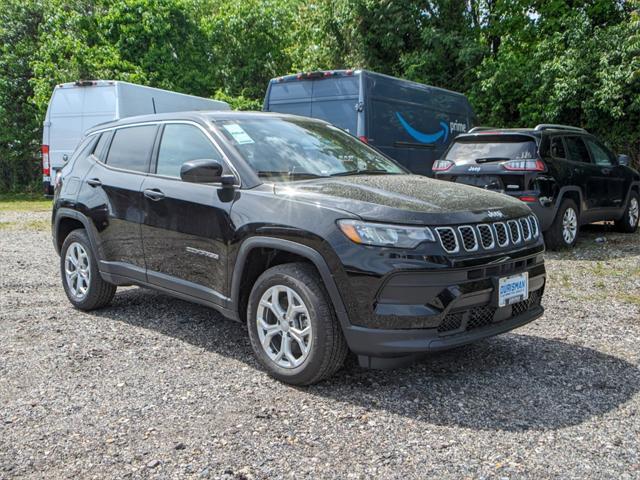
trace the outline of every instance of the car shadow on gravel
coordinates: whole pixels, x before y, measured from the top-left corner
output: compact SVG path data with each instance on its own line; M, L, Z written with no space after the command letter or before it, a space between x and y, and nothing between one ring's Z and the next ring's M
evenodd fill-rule
M333 399L339 404L351 404L373 411L383 411L411 418L423 424L466 427L473 429L514 431L558 429L581 423L620 407L640 390L640 370L634 365L622 359L586 347L530 335L512 333L496 337L443 353L430 355L410 367L389 371L367 370L359 368L354 358L349 358L344 368L333 377L321 384L300 389L310 395ZM253 368L258 369L243 325L223 318L211 309L141 289L131 289L118 293L111 307L93 313L98 316L154 331L215 353L239 360Z

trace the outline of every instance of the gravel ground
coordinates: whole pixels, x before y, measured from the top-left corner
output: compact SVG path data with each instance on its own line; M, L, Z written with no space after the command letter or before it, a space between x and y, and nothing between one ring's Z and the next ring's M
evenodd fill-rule
M64 297L48 227L48 213L0 212L0 478L28 477L35 478L330 478L640 478L640 235L617 235L604 226L591 227L573 252L546 255L549 274L544 318L514 332L431 357L410 368L386 372L361 370L352 361L330 381L308 388L293 388L274 381L260 370L253 358L244 328L205 308L139 288L120 289L111 308L88 314L73 309Z

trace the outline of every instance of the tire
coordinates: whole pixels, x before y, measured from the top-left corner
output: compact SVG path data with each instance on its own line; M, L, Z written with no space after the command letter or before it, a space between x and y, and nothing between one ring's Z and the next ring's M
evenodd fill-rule
M294 385L308 385L316 383L331 376L343 365L348 349L339 324L321 279L313 267L304 263L292 263L275 266L267 270L256 280L249 297L247 313L247 324L252 347L259 362L271 376L286 383ZM259 327L259 318L265 321ZM302 349L306 345L306 354Z
M87 311L104 307L110 303L116 291L116 286L103 280L99 272L98 265L90 244L86 231L82 229L72 231L65 239L61 249L60 264L61 278L65 292L69 300L76 308ZM73 257L79 266L74 266ZM68 270L71 274L67 273L67 263L69 263Z
M638 227L640 211L640 196L637 191L632 191L630 195L629 201L624 213L623 217L615 222L615 227L617 231L625 233L634 233Z
M579 215L579 211L575 202L570 199L564 199L562 202L550 227L545 233L545 242L547 247L552 250L558 250L571 248L576 244L579 232L580 220ZM565 231L566 223L572 215L569 211L572 211L574 220L571 224L575 226L568 229L574 232L572 236Z

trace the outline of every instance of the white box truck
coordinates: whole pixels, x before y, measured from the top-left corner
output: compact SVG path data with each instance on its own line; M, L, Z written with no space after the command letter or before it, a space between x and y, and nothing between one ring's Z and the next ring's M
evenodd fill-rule
M60 84L55 87L49 103L44 123L42 149L43 181L45 195L53 194L53 182L57 172L71 155L86 130L98 124L131 116L155 113L201 110L230 110L229 105L224 102L120 81L103 80L81 81Z

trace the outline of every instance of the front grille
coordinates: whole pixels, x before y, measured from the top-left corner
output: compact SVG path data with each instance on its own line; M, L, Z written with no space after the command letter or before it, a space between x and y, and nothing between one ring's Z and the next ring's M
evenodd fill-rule
M492 249L495 245L494 238L491 227L485 224L477 226L478 231L480 235L481 242L484 249Z
M453 229L449 227L437 227L436 230L440 239L441 244L445 251L449 253L454 253L459 250L457 238Z
M528 217L531 227L532 237L536 239L539 235L539 228L538 224L537 219L534 215L532 215Z
M523 238L524 241L528 241L531 239L531 235L530 222L529 218L521 218L519 221L522 232Z
M478 250L478 243L475 231L471 226L462 226L458 228L458 230L462 239L462 243L466 251L474 251Z
M485 326L491 324L496 312L496 308L489 306L484 306L480 307L476 307L470 311L469 319L467 325L467 330L471 330Z
M443 249L448 253L457 253L463 250L467 252L474 252L481 249L488 250L506 247L510 245L519 245L537 239L539 235L539 228L534 215L530 216L491 224L463 225L455 227L439 227L435 229Z
M499 323L504 320L493 322L499 309L490 305L484 305L466 310L447 314L442 321L438 328L439 335L450 335L465 331L469 331ZM507 320L521 315L541 304L542 293L542 289L531 292L528 299L509 306L502 307L502 309L511 308L511 313Z
M504 223L499 222L494 224L494 228L496 235L498 246L501 247L508 245L509 241L506 227Z
M522 241L520 231L518 224L518 222L514 220L508 220L507 224L509 228L510 235L510 239L513 244L518 244Z
M438 328L438 332L442 333L443 332L448 332L460 329L462 324L463 316L463 312L453 313L447 314L442 322Z

